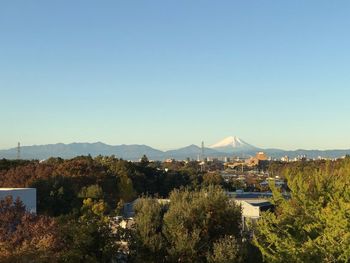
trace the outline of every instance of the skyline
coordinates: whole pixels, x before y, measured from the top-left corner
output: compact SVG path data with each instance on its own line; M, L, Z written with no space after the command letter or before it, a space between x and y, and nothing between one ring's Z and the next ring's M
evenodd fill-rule
M202 142L206 149L212 149L217 150L218 145L224 144L232 140L233 137L241 143L245 144L258 150L274 150L291 151L295 151L302 150L311 151L315 150L316 151L320 150L321 151L344 150L350 150L350 149L346 148L337 148L320 149L316 148L312 149L304 148L284 149L282 148L264 147L260 147L256 145L252 145L243 140L239 137L235 136L229 136L222 139L213 144L206 144L204 140L199 143L193 143L188 145L184 145L174 148L159 148L149 145L143 143L137 144L136 143L128 144L123 143L119 144L112 145L105 142L100 141L88 142L72 142L68 143L60 142L44 144L24 145L20 143L22 142L17 142L17 145L9 148L1 149L0 150L4 150L17 149L19 145L19 147L43 146L52 145L57 145L61 144L65 145L78 144L101 144L111 146L130 146L135 145L144 146L148 146L156 150L165 151L177 150L194 145L198 147L202 147ZM230 142L230 145L233 144L237 147L237 142Z
M328 150L306 149L289 150L265 148L263 149L250 144L237 137L228 137L213 145L206 146L203 151L199 145L187 145L177 149L173 149L163 150L154 148L147 145L110 145L99 142L95 143L52 144L46 145L25 146L18 148L13 148L5 150L0 150L0 154L1 158L11 159L16 158L44 160L53 157L59 157L64 159L87 155L94 157L99 156L115 156L127 160L139 160L141 156L145 155L152 160L163 160L174 159L178 160L197 159L201 156L205 156L209 158L222 158L231 156L250 157L262 152L274 160L286 161L286 158L292 160L299 160L301 156L312 160L325 158L331 159L343 158L350 154L350 149L332 149Z
M208 146L227 136L235 135L260 148L301 149L350 149L350 124L347 120L350 112L350 78L349 72L350 51L349 20L350 3L346 1L331 3L324 1L263 2L224 1L214 4L210 1L193 2L183 1L121 2L107 1L102 4L88 1L62 1L56 3L41 1L13 1L0 4L0 108L1 114L0 149L14 148L18 141L23 145L101 141L108 144L145 144L158 149L174 149L204 141Z

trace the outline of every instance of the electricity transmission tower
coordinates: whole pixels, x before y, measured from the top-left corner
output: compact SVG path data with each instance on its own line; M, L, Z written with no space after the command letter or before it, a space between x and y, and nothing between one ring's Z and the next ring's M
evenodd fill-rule
M17 149L17 160L21 159L20 158L20 149L21 151L20 146L20 142L18 142Z

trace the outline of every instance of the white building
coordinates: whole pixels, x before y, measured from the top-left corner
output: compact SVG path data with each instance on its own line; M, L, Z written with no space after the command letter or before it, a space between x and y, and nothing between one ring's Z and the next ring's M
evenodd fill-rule
M266 211L272 208L273 207L271 203L268 200L264 199L237 199L234 201L242 207L242 215L245 219L249 219L247 218L254 220L258 219L261 215L261 212Z
M0 188L0 199L4 199L7 196L12 196L14 202L18 197L21 201L22 201L26 208L28 212L36 214L37 209L36 194L36 188Z
M235 203L241 206L243 227L245 228L248 227L246 223L249 221L253 223L259 219L264 211L273 210L273 206L269 200L272 196L272 192L244 192L240 190L235 192L226 192L229 198L233 198Z

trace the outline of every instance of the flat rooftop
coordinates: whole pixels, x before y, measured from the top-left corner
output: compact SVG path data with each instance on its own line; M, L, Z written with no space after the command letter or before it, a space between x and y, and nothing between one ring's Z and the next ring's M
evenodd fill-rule
M37 188L0 188L0 191L7 191L20 190L24 190L35 189Z
M227 192L228 195L236 198L237 199L255 199L268 198L272 197L272 193L270 192Z
M253 206L261 207L266 206L271 206L272 204L268 200L264 199L235 199L238 201L244 201L248 203Z
M226 192L226 194L230 197L232 197L238 200L243 199L267 199L273 197L273 196L272 192ZM285 199L289 199L290 198L290 194L286 193L282 193L282 195Z

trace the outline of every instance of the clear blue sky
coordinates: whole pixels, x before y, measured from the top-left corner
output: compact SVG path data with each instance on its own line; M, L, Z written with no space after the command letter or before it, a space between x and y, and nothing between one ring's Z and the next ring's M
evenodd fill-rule
M145 144L158 148L174 148L204 141L209 145L229 135L236 135L256 146L290 149L303 148L350 148L350 1L295 0L291 1L231 1L181 0L107 1L50 1L0 1L0 148L14 147L19 140L23 145L54 143L87 142L100 141L111 144Z

